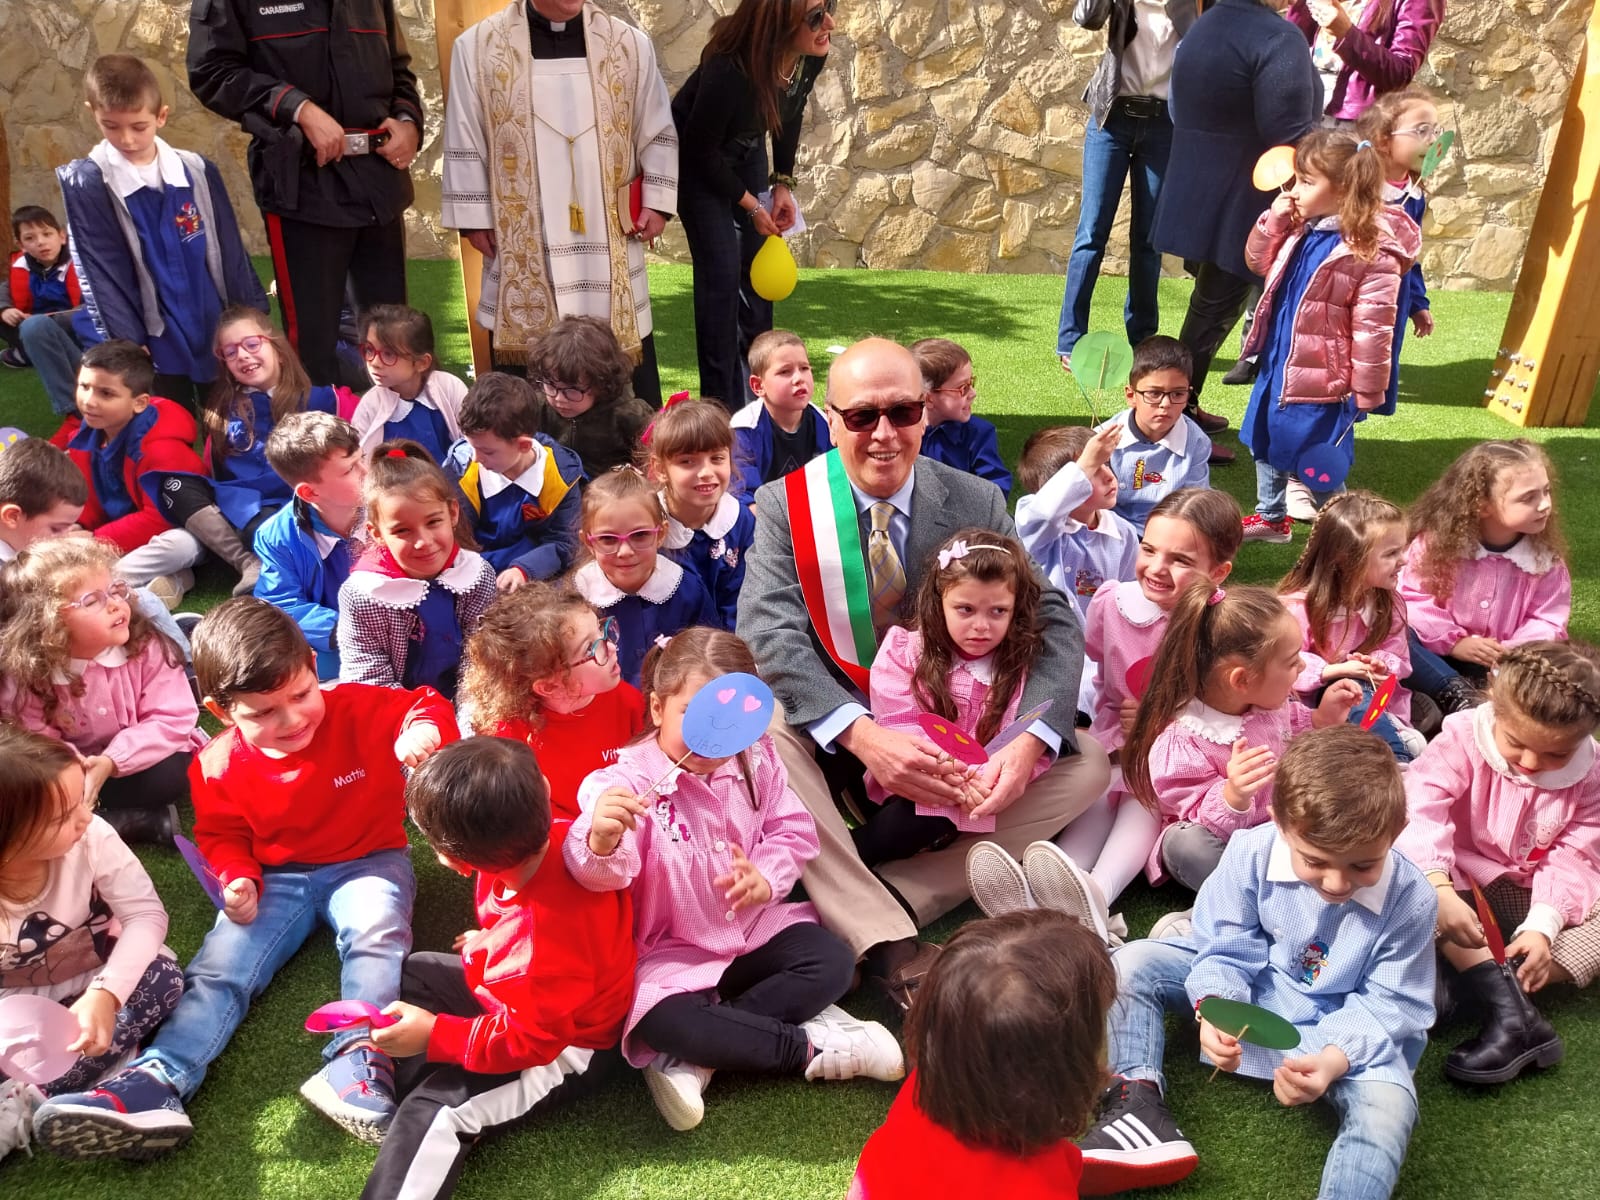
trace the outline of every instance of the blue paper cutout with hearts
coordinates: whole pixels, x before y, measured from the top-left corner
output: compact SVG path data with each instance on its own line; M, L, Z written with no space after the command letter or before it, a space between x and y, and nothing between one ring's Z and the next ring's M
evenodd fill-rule
M686 708L682 726L684 746L703 758L724 758L740 753L760 738L767 729L775 709L775 699L770 688L757 676L746 673L729 673L711 680L699 689Z
M1324 444L1311 447L1302 454L1296 464L1295 478L1312 492L1333 492L1343 486L1353 465L1353 445L1348 447L1342 439L1338 444Z

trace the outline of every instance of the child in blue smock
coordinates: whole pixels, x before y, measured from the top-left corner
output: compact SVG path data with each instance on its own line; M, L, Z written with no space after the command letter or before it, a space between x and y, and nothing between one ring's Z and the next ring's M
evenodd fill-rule
M1119 432L1108 463L1117 483L1115 512L1141 534L1153 510L1175 492L1189 488L1209 488L1212 444L1200 425L1185 413L1184 405L1192 394L1193 359L1188 348L1175 338L1154 334L1135 346L1125 394L1127 408L1098 425L1097 433L1115 428Z
M1008 497L1013 480L999 452L997 431L992 423L971 413L977 392L972 360L965 348L944 338L925 338L914 343L909 347L921 370L926 396L926 422L920 454L992 482Z
M359 348L374 386L363 395L350 420L360 435L363 456L385 440L410 439L423 446L436 462L443 464L451 446L460 438L459 411L468 387L456 376L437 367L433 326L428 315L407 305L375 305L360 316L362 335Z
M1246 263L1266 278L1244 354L1260 353L1258 374L1239 432L1256 463L1258 505L1243 521L1243 539L1283 543L1293 538L1286 493L1291 478L1306 486L1317 508L1341 487L1353 460L1354 426L1360 416L1382 406L1389 383L1397 296L1420 246L1420 230L1405 213L1382 203L1383 163L1372 143L1342 130L1317 130L1303 138L1296 148L1296 180L1258 220L1246 243Z
M592 557L572 574L573 587L599 611L600 619L615 618L619 633L617 655L624 680L638 687L644 658L651 645L693 625L719 625L716 607L698 574L659 553L668 529L668 516L656 488L639 470L620 466L587 486L582 500L582 538Z
M1152 939L1130 942L1114 953L1119 995L1108 1020L1108 1065L1112 1075L1094 1125L1080 1143L1084 1158L1083 1195L1101 1195L1176 1182L1194 1171L1198 1157L1169 1112L1164 1091L1165 1013L1198 1023L1199 1049L1219 1069L1270 1082L1279 1103L1288 1108L1325 1099L1338 1115L1338 1129L1323 1168L1319 1195L1347 1200L1387 1200L1395 1186L1418 1113L1414 1074L1434 1018L1434 931L1438 904L1433 885L1392 844L1406 823L1406 798L1399 767L1383 741L1352 726L1341 724L1303 734L1289 745L1275 773L1271 821L1231 837L1219 866L1200 888L1190 930L1171 918L1157 922ZM1258 1005L1290 1023L1300 1042L1287 1052L1246 1043L1198 1014L1210 997Z
M745 576L745 556L753 540L755 521L753 510L741 504L729 490L735 437L726 408L714 402L686 401L669 406L646 431L650 476L662 489L661 496L669 518L664 550L669 558L697 575L714 601L719 627L734 632L738 594Z

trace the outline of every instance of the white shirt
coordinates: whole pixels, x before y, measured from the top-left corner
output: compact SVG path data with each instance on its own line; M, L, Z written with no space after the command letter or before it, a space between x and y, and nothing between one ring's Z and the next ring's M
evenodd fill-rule
M1174 56L1178 40L1174 26L1168 17L1163 0L1133 0L1136 34L1122 55L1119 95L1168 98Z

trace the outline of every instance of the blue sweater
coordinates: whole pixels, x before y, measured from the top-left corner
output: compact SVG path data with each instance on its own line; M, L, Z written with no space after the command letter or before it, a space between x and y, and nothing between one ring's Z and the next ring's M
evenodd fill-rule
M999 453L996 426L982 418L973 415L965 422L947 421L925 429L920 454L946 465L991 481L1008 497L1012 483L1012 477Z
M474 534L482 553L497 573L516 566L530 580L550 579L568 568L576 556L581 510L580 485L583 475L579 456L542 433L534 436L541 452L527 472L514 481L481 467L474 458L471 444L464 438L452 445L444 467L455 479L471 511Z
M643 657L658 638L668 637L694 625L717 625L717 612L711 598L697 575L665 557L658 557L653 574L636 593L624 593L606 578L595 561L588 562L572 575L573 587L605 617L615 617L619 627L618 661L624 680L639 687Z

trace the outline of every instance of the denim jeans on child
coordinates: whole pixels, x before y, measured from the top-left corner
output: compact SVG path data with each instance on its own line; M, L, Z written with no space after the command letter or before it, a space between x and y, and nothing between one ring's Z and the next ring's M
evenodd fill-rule
M69 416L76 413L76 392L78 371L83 349L71 329L70 319L62 321L69 314L38 314L24 320L19 327L20 339L24 350L37 372L55 413L59 416Z
M1130 345L1156 333L1159 325L1158 285L1162 258L1150 241L1156 202L1171 150L1172 124L1164 109L1149 116L1135 116L1120 102L1113 105L1102 127L1090 119L1084 132L1080 218L1068 265L1058 333L1057 354L1069 355L1075 342L1088 331L1091 301L1126 179L1131 178L1131 211L1129 237L1128 295L1125 304L1125 325ZM1139 103L1154 106L1161 102L1139 98Z
M323 865L297 865L265 869L255 920L237 925L221 913L186 971L184 995L145 1053L130 1065L154 1067L186 1099L198 1089L209 1063L221 1052L242 1020L250 1004L324 920L334 930L341 967L341 994L326 999L365 1000L382 1008L399 997L402 966L412 944L411 921L416 882L406 850L388 850L350 861ZM333 1035L322 1056L329 1060L349 1044L368 1036L365 1025Z
M1386 1081L1364 1082L1347 1078L1335 1081L1323 1098L1339 1113L1339 1127L1322 1172L1319 1200L1387 1200L1392 1195L1417 1116L1416 1100L1405 1087ZM1165 1050L1164 1016L1168 1011L1192 1020L1193 1008L1184 986L1196 953L1187 943L1139 940L1118 949L1113 956L1118 978L1118 996L1108 1018L1109 1070L1125 1078L1151 1081L1167 1092L1162 1066Z
M1256 511L1264 520L1281 521L1287 516L1287 489L1291 479L1291 473L1273 467L1263 459L1255 462L1258 500ZM1342 486L1335 490L1322 492L1309 490L1314 506L1319 510L1335 495L1344 490Z

